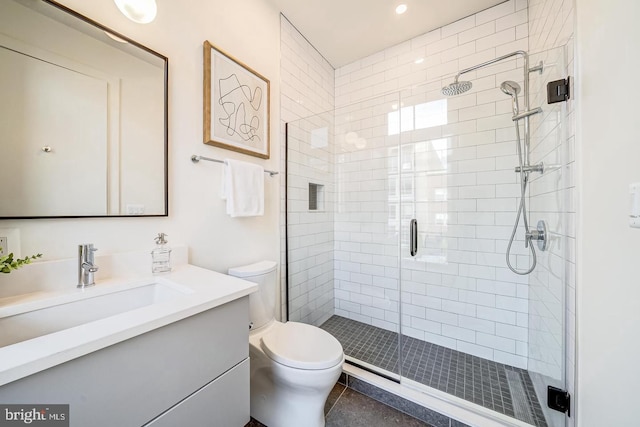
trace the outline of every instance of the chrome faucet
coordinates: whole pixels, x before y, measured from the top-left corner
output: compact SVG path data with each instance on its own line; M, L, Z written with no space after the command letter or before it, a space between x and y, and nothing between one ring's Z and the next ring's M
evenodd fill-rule
M98 267L95 263L94 256L94 252L98 250L92 246L94 244L83 244L78 246L78 281L77 288L83 288L95 285L94 273L98 271Z

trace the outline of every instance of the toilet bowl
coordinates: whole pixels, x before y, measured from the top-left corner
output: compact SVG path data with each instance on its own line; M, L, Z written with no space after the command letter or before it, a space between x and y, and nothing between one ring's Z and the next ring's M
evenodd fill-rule
M270 427L321 427L325 425L324 412L324 405L330 392L340 375L344 361L344 353L341 345L333 336L318 327L296 322L281 323L275 320L276 262L264 261L251 265L229 269L230 275L258 283L260 289L255 293L250 295L250 317L252 328L249 335L251 417Z

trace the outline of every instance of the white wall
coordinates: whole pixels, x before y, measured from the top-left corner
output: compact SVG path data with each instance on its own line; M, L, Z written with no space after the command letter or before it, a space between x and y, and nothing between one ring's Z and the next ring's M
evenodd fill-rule
M635 83L634 72L640 68L640 53L638 49L640 5L636 0L621 0L614 2L599 0L576 0L576 59L578 63L577 88L577 140L578 186L580 190L577 259L577 409L578 425L582 427L617 426L634 426L639 424L638 395L640 341L637 336L640 329L640 290L637 267L640 250L640 230L628 228L629 200L629 184L640 181L638 162L640 158L640 125L636 103L640 95L640 86Z
M153 237L160 231L168 233L170 244L184 243L190 247L190 261L197 265L224 272L228 267L264 259L278 260L279 254L279 177L266 179L265 216L258 218L230 219L224 212L224 204L218 197L221 165L209 162L191 163L190 156L194 153L216 158L235 158L256 163L273 170L279 169L280 143L278 128L279 118L279 12L267 2L260 0L243 0L231 2L223 0L193 0L186 6L181 2L163 1L158 3L158 16L154 22L146 25L135 24L124 17L111 0L87 2L82 0L63 0L63 4L169 57L169 218L132 218L1 221L2 228L20 228L23 254L42 252L46 260L76 256L78 243L92 242L104 253L153 248ZM271 158L265 161L202 144L203 40L209 41L259 72L271 81Z

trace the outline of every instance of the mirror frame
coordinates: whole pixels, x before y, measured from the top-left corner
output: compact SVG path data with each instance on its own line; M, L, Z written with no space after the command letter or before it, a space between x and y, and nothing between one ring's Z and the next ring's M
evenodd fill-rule
M127 41L131 45L143 50L157 57L164 62L164 115L163 132L164 140L164 212L160 214L126 215L74 215L52 216L0 216L0 220L37 219L72 218L106 218L169 217L168 177L169 175L168 160L168 75L169 69L167 57L100 23L79 13L72 9L53 0L38 0L86 23L120 38Z

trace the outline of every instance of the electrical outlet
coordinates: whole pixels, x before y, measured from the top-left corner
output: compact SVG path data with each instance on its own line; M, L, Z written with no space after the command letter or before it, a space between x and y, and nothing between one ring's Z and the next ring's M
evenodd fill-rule
M129 215L144 215L145 211L145 205L141 204L127 204L126 207L126 214Z
M20 234L18 229L6 228L0 228L0 247L3 249L0 249L0 256L4 256L10 254L8 253L13 253L15 258L20 258L21 251L20 244Z

